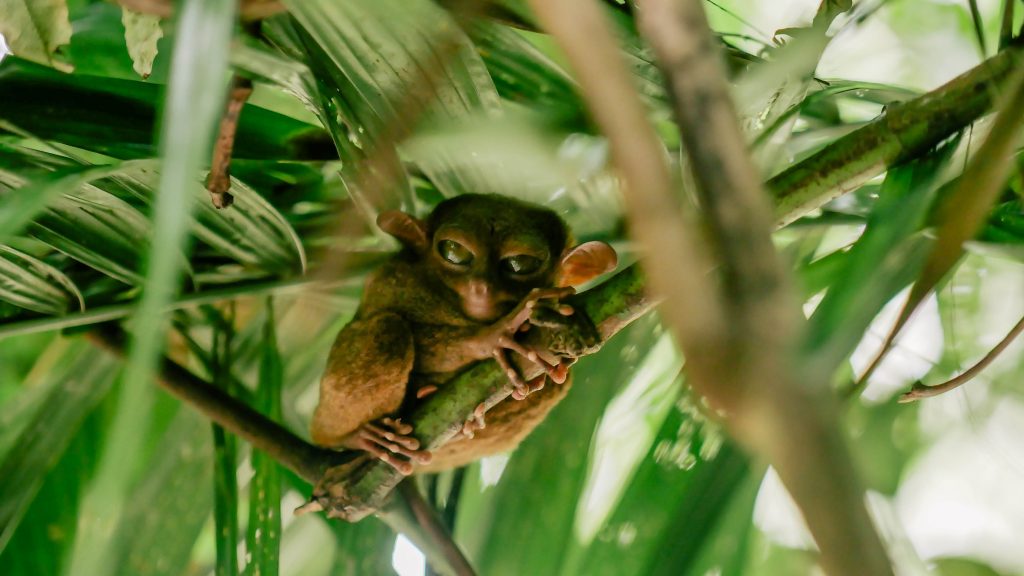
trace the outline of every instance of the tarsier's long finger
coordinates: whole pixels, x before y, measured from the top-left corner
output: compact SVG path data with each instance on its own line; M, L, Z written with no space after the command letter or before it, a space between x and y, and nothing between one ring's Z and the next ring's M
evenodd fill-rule
M400 471L404 470L406 461L396 456L403 456L417 463L424 464L429 463L433 456L432 452L424 450L415 450L387 440L372 430L370 424L366 424L360 429L358 447L393 466ZM415 441L418 447L418 440Z
M499 348L494 350L494 356L499 366L505 373L514 388L513 395L515 398L517 391L525 397L529 390L529 386L515 368L511 364L508 358L505 348Z
M406 460L399 459L390 453L376 446L370 445L365 448L365 451L382 461L390 465L400 473L407 476L412 474L414 469L412 463Z
M548 374L555 383L562 384L567 380L568 374L569 364L562 362L560 362L552 368L548 373Z
M503 337L499 339L499 345L506 349L513 351L525 357L539 366L558 384L564 383L567 377L568 364L564 366L560 363L556 364L550 364L540 356L536 350L527 347L511 338Z
M535 288L527 295L526 300L531 301L547 300L551 299L555 300L573 295L576 293L575 288L568 286L567 287Z
M505 349L513 351L534 362L541 362L536 351L530 349L508 336L501 336L498 340L498 345Z
M535 288L525 297L511 317L509 324L509 330L512 332L518 331L521 326L525 324L532 314L534 309L541 300L555 300L575 294L575 288L571 287L555 287L553 288Z
M369 435L374 436L369 439L374 440L380 440L378 443L394 452L402 453L391 446L399 446L407 450L414 450L419 448L419 440L409 436L394 432L369 421L364 426L364 432Z

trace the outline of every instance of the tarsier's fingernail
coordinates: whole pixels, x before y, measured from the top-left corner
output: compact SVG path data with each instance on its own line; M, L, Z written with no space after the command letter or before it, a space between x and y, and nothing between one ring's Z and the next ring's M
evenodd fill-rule
M521 332L525 332L529 330L531 326L529 323L524 323L524 324L520 326L519 331Z
M566 316L572 315L574 312L574 308L570 305L562 305L558 307L558 312L563 315Z

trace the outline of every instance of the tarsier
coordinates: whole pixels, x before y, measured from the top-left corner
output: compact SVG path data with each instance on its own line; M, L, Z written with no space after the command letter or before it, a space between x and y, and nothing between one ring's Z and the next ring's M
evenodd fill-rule
M593 241L574 246L566 224L555 212L540 206L496 195L466 194L441 202L424 221L399 211L384 212L376 220L381 229L399 240L403 249L368 278L356 316L339 334L330 352L312 425L312 441L328 448L364 450L405 474L455 467L516 446L568 392L567 371L577 356L594 351L600 340L586 315L560 300L574 293L574 287L616 267L616 253L607 243ZM494 358L512 381L513 395L485 412L482 404L464 424L461 434L433 452L424 451L400 415L473 363ZM527 382L515 366L533 363L544 369L542 375Z

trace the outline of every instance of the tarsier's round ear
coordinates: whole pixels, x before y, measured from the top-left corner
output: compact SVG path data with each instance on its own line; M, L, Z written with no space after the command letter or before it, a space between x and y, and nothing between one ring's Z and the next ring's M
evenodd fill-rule
M379 214L376 221L378 226L385 232L393 236L401 242L403 246L411 248L418 252L422 252L427 248L428 242L425 222L399 210L389 210Z
M617 265L617 255L613 248L605 242L591 241L579 245L567 251L562 257L556 279L556 286L578 286L598 276L614 269Z

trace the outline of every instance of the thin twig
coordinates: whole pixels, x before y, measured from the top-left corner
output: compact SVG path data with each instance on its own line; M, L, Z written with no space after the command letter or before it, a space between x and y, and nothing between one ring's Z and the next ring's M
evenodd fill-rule
M475 571L465 556L454 541L448 530L439 519L435 510L427 503L416 484L415 479L409 478L399 484L398 489L412 511L418 523L444 557L457 576L476 576Z
M1014 164L1013 160L1024 118L1020 112L1024 107L1024 69L1017 69L1011 76L1009 90L1003 94L1001 105L988 136L967 164L953 192L940 208L934 244L922 271L912 286L898 317L873 361L847 393L851 395L860 391L891 349L896 339L925 298L950 271L964 254L963 244L980 230L1004 186Z
M1008 47L1013 38L1014 5L1016 4L1016 0L1003 0L999 39L998 51L1002 51Z
M899 398L899 403L908 403L925 398L933 397L947 392L965 384L978 375L996 359L1024 330L1024 316L1010 331L1007 335L980 360L975 364L957 376L943 383L931 386L927 386L919 382L914 384L911 390Z
M230 173L230 166L239 119L243 107L253 90L252 80L236 74L232 77L228 100L219 125L218 133L215 143L211 165L206 181L206 186L211 196L211 201L216 208L221 209L229 207L233 202L233 196L228 192L231 186Z

